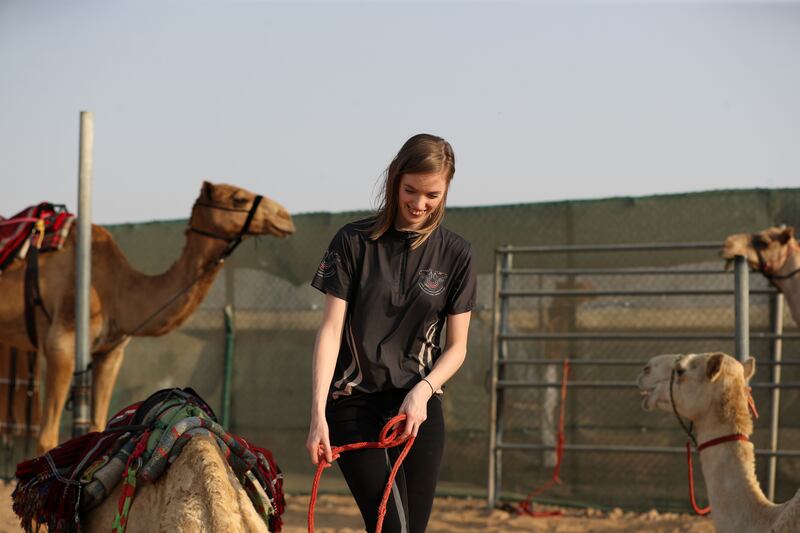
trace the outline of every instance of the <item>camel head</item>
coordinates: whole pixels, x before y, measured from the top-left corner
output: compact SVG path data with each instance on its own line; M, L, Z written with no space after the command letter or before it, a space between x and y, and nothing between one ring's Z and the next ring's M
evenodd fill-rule
M794 228L786 226L772 227L752 234L746 233L734 234L727 237L720 253L721 257L726 260L729 266L735 256L740 255L744 256L752 268L766 274L774 274L783 266L790 254L797 250L798 244L795 237Z
M654 407L648 404L650 397L660 382L669 381L672 370L677 362L682 356L681 354L665 354L655 356L650 359L637 376L636 383L640 390L642 397L642 407L647 410L651 410Z
M752 432L752 422L748 408L749 389L747 384L755 371L755 359L750 357L743 363L728 355L718 352L680 355L674 363L674 381L672 385L672 394L677 412L683 417L696 423L711 416L715 422L732 421L739 433L749 434ZM672 404L670 400L670 391L671 377L655 383L652 389L647 392L643 406L647 410L657 409L672 412Z
M204 182L201 188L200 196L195 201L189 223L191 227L214 235L231 239L237 236L243 228L256 196L254 193L232 185ZM295 228L292 219L287 210L279 203L264 196L257 208L246 233L248 235L270 235L283 238L295 232Z

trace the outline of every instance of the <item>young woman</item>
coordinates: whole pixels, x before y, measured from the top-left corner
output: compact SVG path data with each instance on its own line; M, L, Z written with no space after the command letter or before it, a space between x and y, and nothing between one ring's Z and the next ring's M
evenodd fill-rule
M424 532L429 518L444 446L445 433L441 397L443 384L459 369L466 355L468 327L476 293L476 274L472 248L466 240L441 226L447 193L455 171L454 156L450 143L434 135L417 134L405 143L387 169L381 206L372 217L345 225L335 234L311 284L326 294L323 318L315 343L312 370L312 409L307 448L315 465L320 455L331 461L331 446L375 440L388 420L399 413L406 414L404 434L417 437L396 478L384 521L384 532ZM379 503L392 466L402 446L388 450L374 449L345 452L337 461L370 532L375 530ZM440 333L446 324L445 350L440 349Z

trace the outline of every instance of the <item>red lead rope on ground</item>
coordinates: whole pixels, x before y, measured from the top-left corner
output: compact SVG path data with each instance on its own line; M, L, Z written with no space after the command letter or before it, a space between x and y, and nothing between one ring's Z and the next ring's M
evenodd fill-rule
M541 494L554 485L562 483L559 476L563 456L564 438L565 412L567 390L567 386L569 375L569 362L564 359L563 364L561 391L561 398L556 450L556 462L551 479L542 486L529 494L526 499L518 504L517 509L519 513L528 515L534 517L548 517L561 516L563 511L533 511L532 502L533 498Z
M381 431L378 442L364 442L354 443L342 446L333 447L331 451L333 461L339 458L342 452L361 449L374 448L391 448L406 443L393 467L385 488L378 511L378 518L375 533L380 533L385 515L388 498L393 483L398 470L413 444L415 437L404 438L401 433L403 427L401 423L406 419L406 414L400 414L390 420ZM314 513L319 483L323 470L331 465L324 457L324 453L320 453L318 465L313 483L308 512L308 533L314 533Z

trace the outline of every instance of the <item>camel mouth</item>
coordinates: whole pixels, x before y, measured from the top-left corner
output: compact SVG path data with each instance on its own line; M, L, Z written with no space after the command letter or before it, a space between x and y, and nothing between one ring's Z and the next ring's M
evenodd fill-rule
M274 236L280 238L285 238L295 233L294 227L285 229L272 226L272 230L274 231L269 232Z
M733 268L733 264L734 262L732 258L723 257L727 260L725 262L724 269L725 271L729 271Z
M648 411L652 410L650 403L651 394L655 389L640 389L639 393L641 397L641 405L642 409Z
M278 221L268 220L267 222L266 231L262 232L279 238L285 238L295 233L296 230L294 224L291 219L276 220Z

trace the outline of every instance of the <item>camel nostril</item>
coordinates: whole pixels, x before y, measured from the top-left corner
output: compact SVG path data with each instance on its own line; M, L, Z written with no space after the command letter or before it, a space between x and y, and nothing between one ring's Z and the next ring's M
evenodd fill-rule
M650 373L651 369L652 368L648 365L643 368L643 372L646 376L647 375Z

